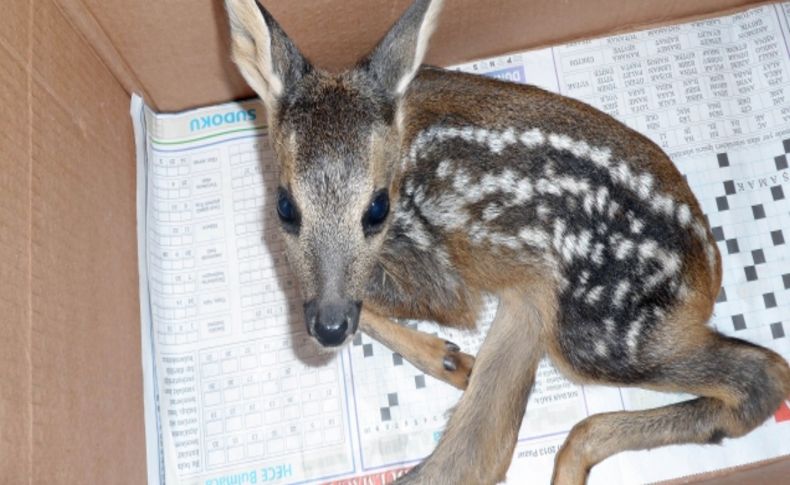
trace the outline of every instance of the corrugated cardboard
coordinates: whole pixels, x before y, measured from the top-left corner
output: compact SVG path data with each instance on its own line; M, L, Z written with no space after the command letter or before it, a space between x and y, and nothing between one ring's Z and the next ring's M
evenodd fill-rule
M3 483L144 483L145 467L135 229L135 180L132 132L128 122L128 94L80 33L67 21L57 3L37 0L3 5L0 81L2 149L0 183L0 312L3 316L0 403L0 469Z
M111 43L131 71L122 71L120 77L127 87L145 86L149 95L147 101L163 112L248 97L252 94L231 63L228 54L228 31L222 2L218 0L197 2L185 0L167 1L84 0L84 12L96 20L90 27L101 29L102 33L91 32L89 38L102 39L102 52L111 52L104 43ZM609 0L451 0L446 3L439 27L432 40L428 63L446 65L532 47L550 45L582 37L589 37L729 10L758 2L751 0L695 0L691 1ZM264 0L265 4L305 54L318 65L333 70L347 66L370 49L406 7L411 0ZM79 0L60 0L76 12ZM121 65L115 59L111 66Z
M31 391L29 275L30 257L30 211L29 206L30 130L28 101L27 48L28 31L27 12L23 2L16 2L0 19L0 104L3 108L0 118L0 316L0 423L0 470L9 482L23 483L31 469Z
M221 1L13 0L4 3L0 15L0 238L0 475L4 483L145 483L145 471L136 244L133 136L127 115L130 91L142 92L159 110L172 110L248 96L250 92L228 60L226 25ZM642 0L487 1L450 0L429 57L431 63L446 64L505 52L726 11L755 3L745 0L708 0L661 2ZM369 49L410 0L270 0L267 5L304 51L320 65L335 70ZM790 475L790 459L715 478L719 483L774 483Z

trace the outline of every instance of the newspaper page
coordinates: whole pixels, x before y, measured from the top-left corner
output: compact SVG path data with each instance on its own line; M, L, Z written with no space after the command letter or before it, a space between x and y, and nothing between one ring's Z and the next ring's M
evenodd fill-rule
M137 142L140 272L149 484L343 483L386 484L431 453L461 392L420 372L396 354L361 333L332 360L316 354L304 331L298 289L285 261L272 205L277 169L257 101L232 103L175 114L154 114L135 96L131 110ZM585 101L617 118L660 144L686 177L708 218L724 260L724 281L711 324L723 333L761 344L790 359L790 28L790 3L762 6L739 14L510 55L454 67L514 82L534 84ZM690 398L629 388L574 385L545 360L540 366L507 479L508 483L549 483L555 455L572 425L597 412L650 408ZM655 482L732 467L790 454L790 403L785 403L770 420L745 437L725 440L721 446L684 445L616 455L592 469L591 484L629 484ZM425 331L441 333L472 354L479 346L497 305L491 298L480 316L480 332L449 331L427 322L403 322Z

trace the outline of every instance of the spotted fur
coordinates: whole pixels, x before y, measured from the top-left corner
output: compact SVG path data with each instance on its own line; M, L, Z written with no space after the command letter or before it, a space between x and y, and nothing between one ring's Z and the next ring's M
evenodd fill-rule
M361 301L362 328L432 375L466 388L434 453L398 483L496 483L507 470L539 359L547 354L562 371L578 381L629 385L696 394L698 399L654 410L592 416L575 427L556 460L554 483L583 483L592 465L619 451L689 442L706 443L743 435L764 420L790 392L790 369L781 357L765 349L721 336L707 326L721 282L721 258L695 196L667 156L654 143L594 108L544 90L420 65L441 1L416 0L375 49L350 70L336 74L325 73L305 60L272 18L252 0L226 0L231 20L235 62L266 104L274 147L280 164L280 189L299 213L298 220L283 221L285 248L309 308L330 308L333 321L349 322L347 337L355 331ZM392 318L429 319L445 325L472 327L486 292L500 296L498 313L469 376L470 359L452 345L402 329ZM364 221L375 194L387 193L392 207L383 225L365 233ZM312 335L326 323L320 316L306 321ZM345 314L337 308L358 309Z
M452 73L428 68L419 73L405 102L414 122L410 127L411 136L404 139L403 180L395 223L391 227L380 268L399 265L403 241L421 241L423 267L443 275L457 275L462 254L456 253L460 240L465 251L482 252L525 268L539 263L558 281L557 339L560 348L576 370L604 381L626 383L651 377L651 364L641 362L641 350L668 311L691 297L684 289L695 286L694 269L709 275L701 290L709 294L718 284L720 262L710 231L691 228L707 226L697 202L665 155L648 140L607 118L611 131L603 139L596 131L603 115L585 107L576 117L571 133L545 118L544 111L553 104L568 112L567 100L533 87L502 84L461 73ZM445 104L439 118L422 100L440 95L431 88L464 92L460 86L478 85L481 91L493 85L514 103L510 118L492 120L471 90L468 98L456 93L453 105ZM643 163L650 156L661 160L672 177L662 177ZM495 283L464 284L478 291L498 291ZM419 286L421 280L431 280L429 274L414 274L415 281L401 281L402 286ZM397 290L373 286L374 299L395 294ZM424 302L446 301L448 306L458 304L428 292ZM423 299L411 302L415 314Z

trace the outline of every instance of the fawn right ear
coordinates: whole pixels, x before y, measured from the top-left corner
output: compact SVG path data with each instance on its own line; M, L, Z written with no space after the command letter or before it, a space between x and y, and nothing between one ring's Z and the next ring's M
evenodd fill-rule
M442 6L442 0L414 0L407 10L369 55L360 62L360 67L372 74L374 78L392 97L396 99L402 96L422 63L427 48L428 42L435 28L439 12Z
M246 81L260 96L270 114L276 113L279 101L285 93L303 78L312 68L271 15L255 0L226 0L225 4L230 20L232 57Z

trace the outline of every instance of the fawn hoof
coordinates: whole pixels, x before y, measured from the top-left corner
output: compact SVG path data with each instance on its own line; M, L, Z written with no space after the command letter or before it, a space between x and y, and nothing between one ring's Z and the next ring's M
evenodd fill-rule
M446 379L445 380L455 387L464 390L467 386L474 362L474 357L459 351L458 346L450 342L447 342L445 355L443 356L442 363Z
M445 340L445 349L452 352L456 352L460 351L460 347L456 344L454 342L448 341Z

